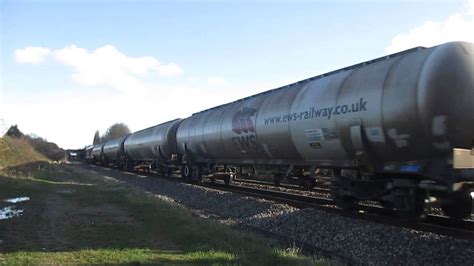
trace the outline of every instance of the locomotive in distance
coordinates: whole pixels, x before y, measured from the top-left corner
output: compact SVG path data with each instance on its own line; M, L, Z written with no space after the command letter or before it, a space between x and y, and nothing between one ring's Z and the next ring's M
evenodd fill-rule
M307 188L312 188L321 177L318 173L323 173L329 177L332 198L341 208L355 209L358 202L365 200L379 201L383 207L392 209L407 217L420 217L428 203L439 205L447 215L455 219L467 218L472 212L472 193L474 180L474 44L462 42L452 42L429 48L418 47L314 77L196 113L187 118L169 121L86 149L86 157L89 162L131 170L138 168L154 169L164 175L177 174L190 181L200 182L204 175L214 178L222 178L227 185L233 177L248 175L256 177L263 175L271 176L277 184L284 178L301 182Z

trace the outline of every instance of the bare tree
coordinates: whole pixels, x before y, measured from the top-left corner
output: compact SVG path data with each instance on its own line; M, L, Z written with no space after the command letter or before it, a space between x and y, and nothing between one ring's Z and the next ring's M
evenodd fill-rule
M127 125L126 125L123 123L116 123L109 127L104 135L101 139L102 142L110 140L124 136L130 134L130 130Z
M101 140L100 135L98 130L97 130L94 135L93 144L94 145L95 145L101 142Z

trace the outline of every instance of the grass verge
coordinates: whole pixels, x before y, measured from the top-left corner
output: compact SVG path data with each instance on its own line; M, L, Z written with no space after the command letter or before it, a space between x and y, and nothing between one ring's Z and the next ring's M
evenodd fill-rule
M196 216L185 209L162 201L151 195L126 188L116 181L71 165L56 165L44 163L34 163L5 169L0 174L0 199L22 196L29 196L31 200L15 204L17 208L23 209L22 216L0 221L0 263L5 264L102 264L106 263L119 264L166 264L247 265L311 265L323 262L302 256L296 250L283 250L274 243L256 236L235 231L227 226L215 223Z

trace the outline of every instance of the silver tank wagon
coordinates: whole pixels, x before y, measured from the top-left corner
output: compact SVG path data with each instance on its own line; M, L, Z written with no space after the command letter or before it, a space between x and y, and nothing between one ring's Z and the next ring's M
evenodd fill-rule
M380 178L380 174L394 174L380 186L397 186L399 180L394 176L401 174L403 180L414 180L409 186L427 190L432 188L423 181L442 182L450 191L454 189L453 183L474 180L474 160L471 153L474 143L474 44L455 42L429 48L416 48L339 70L197 113L181 122L177 132L178 151L185 155L189 165L208 165L219 164L287 166L286 175L300 169L302 173L310 169L311 176L318 167L333 169L335 173L335 195L343 199L366 199L372 196L363 196L364 191L349 192L343 181L355 178L338 178L348 172L340 169L355 169L358 177L367 176Z
M94 145L91 152L93 159L96 163L101 163L103 159L103 147L105 143L100 143L95 145Z
M176 155L176 131L181 119L175 119L131 134L124 142L124 150L127 157L130 162L135 165L136 164L145 163L150 165L150 167L157 167L159 163L170 162L173 155Z
M93 154L92 156L92 151L94 147L93 145L90 145L84 148L85 157L85 161L88 163L92 163L94 159Z
M104 156L106 159L108 164L109 163L116 163L114 164L120 163L122 159L123 161L124 155L124 142L129 135L125 136L108 141L104 144L103 151ZM121 168L120 165L119 168Z

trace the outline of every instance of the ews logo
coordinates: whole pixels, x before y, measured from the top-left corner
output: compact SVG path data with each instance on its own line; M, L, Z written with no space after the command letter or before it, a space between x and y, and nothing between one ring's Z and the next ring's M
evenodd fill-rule
M244 107L241 111L239 111L233 116L232 125L232 129L235 133L240 134L244 133L255 132L254 124L251 118L253 116L256 114L256 109Z
M236 147L241 150L242 153L255 153L259 151L259 146L256 140L254 122L251 118L255 116L257 109L244 107L243 109L239 111L233 116L232 123L232 131L239 135L231 138Z

